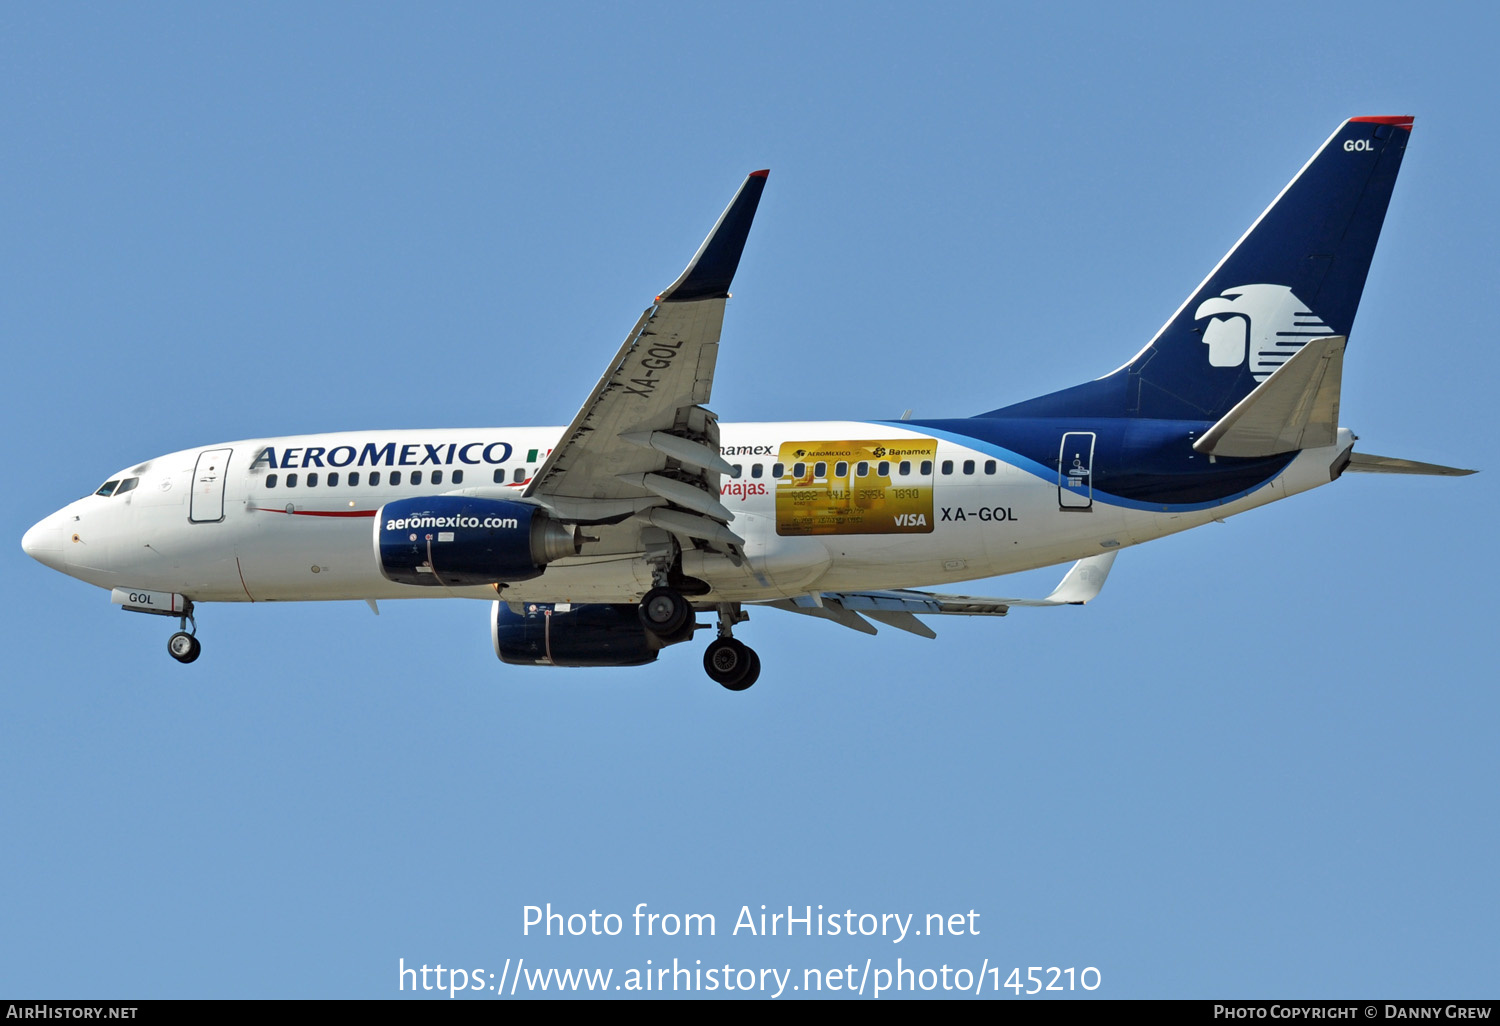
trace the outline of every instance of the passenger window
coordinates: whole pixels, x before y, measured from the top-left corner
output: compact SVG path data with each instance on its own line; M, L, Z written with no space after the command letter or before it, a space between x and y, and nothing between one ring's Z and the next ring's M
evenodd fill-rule
M443 470L433 470L431 477L431 483L434 485L440 485L443 481Z
M360 474L358 471L348 472L347 479L347 484L350 486L357 486L360 482Z
M286 476L286 487L291 488L296 488L299 476L295 473L291 473Z
M798 480L800 480L806 476L806 464L800 462L793 465L793 477Z
M743 465L736 464L731 466L731 477L737 479L741 477L743 470Z
M826 478L827 472L827 466L826 462L820 461L814 465L814 476L817 480Z
M504 484L505 480L506 472L502 467L493 471L493 482L499 484Z
M107 482L98 489L95 494L101 496L107 497L113 494L119 484L119 480L112 480Z
M268 489L274 489L277 485L278 475L274 473L266 475L265 482L265 487Z
M785 476L785 465L778 462L773 465L771 476L778 479Z
M844 461L841 461L835 464L835 472L834 476L838 478L845 478L848 474L848 463Z
M764 465L758 463L751 466L751 477L757 479L763 477Z
M890 465L889 461L881 461L878 466L878 476L883 477L889 477L890 473Z
M972 475L975 471L975 461L971 460L966 460L963 464L963 473L966 475Z
M933 462L929 460L925 460L921 462L920 473L923 476L931 476L933 469Z
M372 471L369 475L369 486L379 486L381 479L381 473L378 471Z
M339 483L340 476L338 472L330 472L327 476L327 485L331 487L336 487Z
M402 476L402 472L398 470L396 471L392 471L389 476L389 483L393 486L398 486L401 484Z
M901 461L898 468L900 476L909 476L911 472L911 461Z
M421 485L423 478L423 472L419 470L411 472L411 479L410 483L413 485Z
M869 466L868 462L862 461L856 466L856 476L860 478L868 477L869 473Z
M984 465L984 473L987 475L995 475L998 463L994 460L987 460Z
M463 483L464 473L462 469L455 469L452 474L452 484L459 484Z
M518 484L523 483L526 479L526 470L522 467L517 467L513 474L513 482Z
M317 472L307 473L306 487L316 487L319 480L319 476Z

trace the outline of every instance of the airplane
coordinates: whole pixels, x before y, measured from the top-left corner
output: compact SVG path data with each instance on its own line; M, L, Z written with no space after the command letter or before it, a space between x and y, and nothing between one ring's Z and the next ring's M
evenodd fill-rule
M1359 472L1457 476L1473 471L1365 454L1338 420L1344 350L1414 119L1381 115L1345 120L1141 350L1109 375L981 414L953 419L721 424L709 406L727 299L769 172L750 172L683 272L648 306L566 427L367 431L249 439L184 449L124 469L26 531L21 547L42 564L107 590L124 610L178 618L168 653L184 664L199 658L195 607L212 602L366 600L448 596L491 600L491 643L502 662L525 665L626 666L654 663L662 649L693 639L699 613L717 614L716 636L703 655L709 677L731 691L748 689L760 675L760 657L734 635L753 607L784 609L873 635L877 624L935 638L923 615L1003 616L1013 607L1079 605L1097 596L1120 549L1213 522ZM1041 599L986 598L913 590L1072 562L1053 594Z

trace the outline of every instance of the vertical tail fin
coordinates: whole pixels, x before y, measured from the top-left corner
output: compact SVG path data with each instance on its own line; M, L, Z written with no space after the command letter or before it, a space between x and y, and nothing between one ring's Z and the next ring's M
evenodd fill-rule
M1313 338L1349 334L1413 122L1411 117L1366 117L1347 120L1330 137L1137 356L1106 378L1008 408L1005 412L1032 414L1064 412L1216 421Z

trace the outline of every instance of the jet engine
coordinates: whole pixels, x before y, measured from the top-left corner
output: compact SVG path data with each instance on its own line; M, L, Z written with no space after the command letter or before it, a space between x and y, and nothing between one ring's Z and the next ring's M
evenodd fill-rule
M423 586L452 587L523 581L539 576L548 562L578 553L583 542L578 527L558 522L542 509L526 503L457 495L441 495L398 500L383 505L376 514L374 541L376 555L382 574L392 582Z
M672 637L664 639L644 627L635 604L591 604L585 605L495 602L492 609L492 638L497 656L505 663L523 665L586 666L633 666L654 662L661 648L691 639L696 625L692 618Z

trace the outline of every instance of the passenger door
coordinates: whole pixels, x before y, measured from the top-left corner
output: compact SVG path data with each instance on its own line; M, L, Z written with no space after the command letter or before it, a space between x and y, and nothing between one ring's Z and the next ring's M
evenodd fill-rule
M228 466L232 449L225 448L203 451L198 457L193 475L189 514L189 523L215 523L224 520L224 500Z

